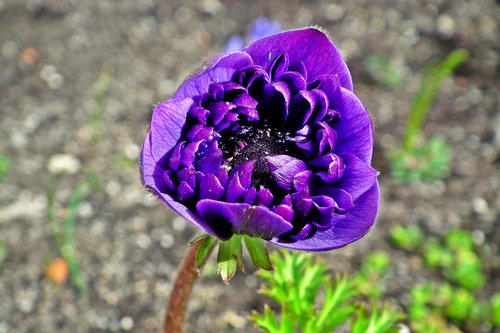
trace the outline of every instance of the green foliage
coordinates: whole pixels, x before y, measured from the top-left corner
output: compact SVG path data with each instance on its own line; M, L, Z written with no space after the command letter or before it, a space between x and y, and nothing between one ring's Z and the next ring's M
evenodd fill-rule
M413 101L403 140L403 148L410 149L414 147L428 113L436 97L442 83L446 78L450 77L456 68L466 61L469 57L469 52L464 49L458 49L449 54L444 61L430 64L427 68L422 78L420 87Z
M260 269L268 270L272 270L272 264L268 253L266 247L265 249L264 240L260 238L244 235L243 237L248 252L253 263L255 268Z
M381 251L376 251L365 258L359 270L354 278L355 284L358 290L364 295L374 299L381 297L383 293L383 285L380 283L374 283L374 281L380 281L386 274L390 266L390 260L387 254Z
M485 282L485 278L482 272L482 266L481 259L475 251L471 232L457 229L450 232L446 235L443 245L434 240L429 241L428 245L424 248L424 255L425 261L430 267L442 269L444 275L452 282L468 290L473 290L481 288Z
M490 303L492 311L491 322L493 326L500 327L500 293L496 293L492 298Z
M369 55L364 59L363 64L365 69L373 79L384 85L386 87L390 89L394 89L400 86L403 82L403 78L402 74L400 70L394 63L391 58L383 56L375 55Z
M82 275L77 257L77 253L74 235L77 218L78 208L83 200L86 192L90 189L96 189L100 186L97 176L88 169L85 178L77 184L70 197L65 210L65 215L62 221L57 217L56 210L55 196L57 187L62 176L54 176L47 191L47 216L50 227L53 240L58 252L66 261L69 267L71 281L80 295L86 292L86 286Z
M441 179L445 177L449 172L451 160L451 150L446 143L441 137L434 137L420 145L407 148L400 148L388 152L387 157L391 164L391 174L401 182L410 183L426 180Z
M220 240L208 234L204 234L191 241L190 246L200 242L200 246L196 253L195 260L195 266L199 274L206 265L207 261L215 247L218 245L218 250L216 264L216 269L215 273L219 275L224 283L228 283L234 276L238 268L243 271L243 243L246 248L255 269L272 270L272 265L266 248L263 240L259 238L255 238L244 235L234 234L229 240L225 241Z
M451 333L460 332L457 326L462 327L477 328L485 322L495 325L495 299L491 299L491 304L477 297L475 292L485 285L485 277L482 271L482 262L479 254L482 249L477 247L474 243L471 232L458 229L452 230L445 235L442 239L432 238L423 241L423 232L416 226L407 227L397 226L391 230L391 242L400 249L415 251L423 256L424 262L428 267L439 270L448 281L441 283L426 283L412 287L410 294L410 302L407 310L412 328L416 333L438 332ZM500 296L497 301L497 313L500 312ZM453 322L456 326L449 324Z
M217 257L217 272L221 277L221 278L224 283L228 283L233 277L235 273L237 268L241 269L243 268L242 253L242 247L241 242L242 236L238 234L234 234L228 241L221 241L219 245L219 249Z
M266 305L263 314L254 312L252 319L256 325L270 333L285 333L299 331L305 333L314 333L331 332L350 321L352 332L358 333L365 332L378 333L395 331L394 323L401 319L401 315L392 310L373 305L370 310L356 302L356 297L361 294L356 284L356 279L345 275L331 276L324 264L318 260L314 260L311 256L303 253L285 251L271 255L276 270L269 272L259 272L259 276L268 283L261 288L261 293L271 298L280 305L279 320L277 314ZM369 275L384 271L387 266L386 258L378 253L371 257L371 261L364 269L364 274Z
M413 251L419 248L423 243L424 239L424 235L420 228L416 226L405 227L401 225L398 225L391 229L390 234L390 239L393 245L394 245L398 248L409 251Z
M6 247L1 241L0 243L0 268L1 270L4 261L6 257L7 252Z
M10 167L10 160L7 156L3 155L0 154L0 181L4 179L7 175L9 171Z
M445 60L439 63L434 63L428 66L422 78L420 87L413 101L403 138L403 143L401 147L387 153L391 166L391 172L398 180L409 183L424 180L440 179L446 176L448 172L451 160L451 150L443 139L438 137L434 137L427 141L417 144L425 120L436 97L442 82L451 75L456 68L468 59L469 55L468 51L464 49L458 49L449 54Z

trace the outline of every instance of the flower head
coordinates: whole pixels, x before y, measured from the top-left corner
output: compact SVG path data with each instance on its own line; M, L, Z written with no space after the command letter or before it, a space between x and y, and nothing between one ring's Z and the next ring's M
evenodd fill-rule
M377 173L370 165L373 146L373 129L368 113L354 93L350 74L337 49L324 33L314 27L283 32L259 39L242 50L219 57L184 82L172 98L158 105L153 113L151 127L142 149L141 158L142 175L145 186L186 219L207 232L222 239L228 239L234 232L262 238L282 247L313 251L327 250L344 246L364 236L374 223L379 201Z

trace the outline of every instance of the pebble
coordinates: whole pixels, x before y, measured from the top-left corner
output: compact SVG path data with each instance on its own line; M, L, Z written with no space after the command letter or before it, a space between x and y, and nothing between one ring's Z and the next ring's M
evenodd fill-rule
M165 249L169 249L173 247L175 243L175 239L174 238L171 234L165 234L160 237L160 243L161 247Z
M474 230L472 233L472 239L475 245L480 246L483 244L484 244L485 238L485 233L481 230Z
M54 175L61 174L76 174L80 169L80 162L75 156L67 154L55 154L49 158L48 162L47 167L50 173Z
M134 326L134 322L133 318L129 316L124 316L126 317L121 318L120 322L120 326L123 330L127 331L131 330Z
M439 16L436 23L437 23L437 27L436 27L438 32L441 36L446 38L450 38L456 33L457 27L456 23L450 15L444 14L440 16Z
M149 247L151 243L151 238L145 234L140 234L136 239L136 245L142 249L145 249Z
M480 198L474 198L472 201L472 207L475 213L479 214L480 215L487 214L489 210L488 204L485 199L478 197Z
M186 220L181 217L178 216L173 219L172 224L174 230L177 231L181 232L185 230L187 222Z
M329 4L323 7L323 12L325 16L326 19L334 22L339 20L343 17L345 12L343 7L341 5L335 4Z

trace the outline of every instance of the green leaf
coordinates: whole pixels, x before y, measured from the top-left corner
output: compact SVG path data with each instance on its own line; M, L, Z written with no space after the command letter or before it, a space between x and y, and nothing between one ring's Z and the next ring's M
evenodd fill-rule
M469 52L464 49L458 49L449 54L443 62L435 64L431 64L426 70L421 80L421 85L413 101L408 121L407 122L403 140L403 145L404 149L410 149L414 147L424 121L432 105L441 85L442 81L451 75L455 69L469 58Z
M7 176L10 166L10 161L8 157L3 155L0 155L0 180L2 180Z
M255 311L252 313L251 319L256 325L264 330L269 333L277 333L281 331L279 326L275 318L276 316L274 312L270 308L267 304L264 307L264 314L262 315Z
M256 269L261 269L269 271L273 269L269 254L264 244L264 240L259 238L251 237L244 234L243 238L251 259Z
M241 242L242 236L238 234L234 234L228 241L219 241L219 247L217 259L217 272L221 277L222 281L227 284L233 277L235 273L237 268L243 269L242 254L242 249Z
M494 327L499 327L500 325L500 293L496 293L492 298L490 302L491 304L491 311L492 313L491 322Z
M6 257L6 246L2 243L0 241L0 270Z
M200 274L208 259L217 243L218 239L208 234L204 234L196 238L190 242L190 247L197 243L201 243L196 254L195 259L195 265L198 275Z

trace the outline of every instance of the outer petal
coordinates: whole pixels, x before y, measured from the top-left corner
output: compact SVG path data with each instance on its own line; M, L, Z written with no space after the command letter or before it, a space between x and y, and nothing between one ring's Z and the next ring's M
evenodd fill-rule
M342 96L342 102L332 106L339 112L340 120L333 127L337 132L338 141L336 143L335 151L338 153L352 153L365 162L370 163L373 149L373 129L371 120L367 111L356 96L351 91L341 88Z
M177 101L169 100L158 105L155 109L152 117L150 134L151 138L151 151L155 161L158 161L165 156L168 151L175 146L181 135L181 131L186 121L186 116L193 102L190 98Z
M354 208L344 217L334 222L333 228L325 231L317 231L312 237L305 240L299 240L295 242L287 242L283 241L278 238L273 238L270 242L279 246L292 249L308 251L324 251L342 247L347 245L361 238L367 233L374 223L379 203L379 190L378 183L375 183L370 189L359 198Z
M252 60L245 52L233 52L215 60L214 62L205 66L200 73L195 73L182 84L174 95L173 99L178 100L201 95L209 91L209 87L211 83L229 81L236 70L252 65Z
M378 172L369 165L352 154L340 154L346 166L343 178L334 184L335 187L345 190L351 195L354 202L369 189L370 189L377 180Z
M256 237L267 239L281 235L287 232L293 228L291 224L285 220L279 215L270 211L269 209L261 206L253 206L243 203L230 203L206 199L197 203L196 208L201 217L209 221L214 221L214 223L226 223L230 225L233 232L241 233Z
M304 29L287 31L283 32L257 40L242 50L250 54L255 64L268 68L275 57L287 51L290 64L302 61L307 70L308 77L312 79L321 74L335 74L339 76L341 86L352 91L352 81L349 71L338 50L330 40L326 34L319 30L314 28L306 28Z
M141 153L141 172L144 185L147 189L157 196L176 212L193 224L206 232L222 239L228 239L232 236L232 232L222 226L215 225L212 227L202 219L192 212L185 206L175 200L163 191L166 189L161 188L163 183L162 176L163 170L157 166L155 159L153 156L151 148L152 142L152 135L149 133L143 145Z

